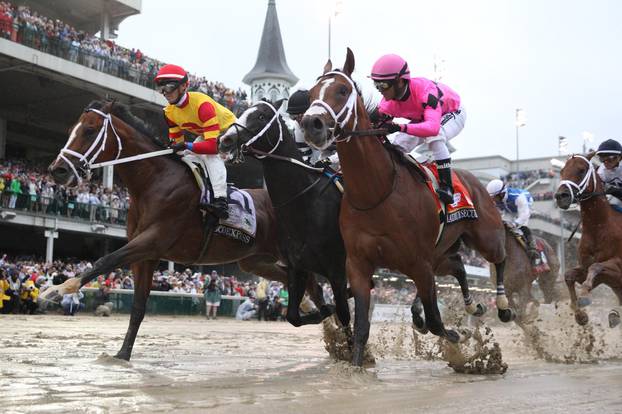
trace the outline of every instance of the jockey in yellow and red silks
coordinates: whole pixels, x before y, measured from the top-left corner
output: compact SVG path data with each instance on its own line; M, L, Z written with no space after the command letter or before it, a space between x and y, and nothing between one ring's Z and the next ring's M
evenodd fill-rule
M227 174L224 162L218 155L217 142L216 138L232 124L236 121L236 117L231 111L220 104L207 95L200 92L188 92L188 76L185 70L177 65L167 64L160 69L155 78L156 87L157 91L163 94L168 103L164 109L164 113L169 129L169 138L171 142L171 147L176 151L187 149L202 156L203 162L207 169L214 194L214 199L211 210L220 218L228 218L227 189ZM184 143L184 130L198 137L193 143Z

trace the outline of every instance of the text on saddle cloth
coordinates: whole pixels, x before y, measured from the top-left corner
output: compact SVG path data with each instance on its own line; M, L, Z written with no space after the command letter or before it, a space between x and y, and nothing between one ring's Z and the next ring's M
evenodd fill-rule
M465 219L477 219L478 217L471 197L466 187L462 182L457 174L452 170L452 181L454 192L454 203L447 205L446 218L447 225ZM437 183L439 179L437 167L435 163L425 163L420 165L420 166L430 172L431 172ZM432 179L428 183L428 187L435 196L438 211L442 211L442 204L436 193Z

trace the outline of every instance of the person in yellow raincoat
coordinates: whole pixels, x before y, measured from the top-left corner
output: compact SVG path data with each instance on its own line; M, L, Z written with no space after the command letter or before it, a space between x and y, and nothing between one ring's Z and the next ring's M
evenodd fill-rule
M22 312L28 314L33 314L37 311L38 307L38 303L39 289L35 285L35 283L31 280L27 280L22 287L21 297L22 307Z
M5 294L5 291L9 289L9 284L6 278L4 271L0 271L0 313L4 313L2 310L4 306L4 302L10 300L9 296Z

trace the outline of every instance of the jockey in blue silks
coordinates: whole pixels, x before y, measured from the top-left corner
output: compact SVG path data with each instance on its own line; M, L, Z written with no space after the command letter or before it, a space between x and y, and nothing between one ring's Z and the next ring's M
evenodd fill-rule
M501 179L494 179L488 183L486 187L489 194L502 214L510 217L510 223L514 229L520 229L524 237L527 244L527 253L534 265L539 256L533 236L528 224L531 213L531 207L533 203L533 199L530 193L525 190L506 186Z

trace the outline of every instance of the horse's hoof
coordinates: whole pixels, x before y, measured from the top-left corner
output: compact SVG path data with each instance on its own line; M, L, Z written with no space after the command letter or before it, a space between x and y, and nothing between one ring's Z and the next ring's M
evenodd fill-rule
M453 330L448 329L447 331L446 329L445 337L449 342L453 343L457 343L461 342L461 337L459 333Z
M116 360L117 359L121 359L122 360L129 361L130 359L130 355L124 352L120 351L115 355Z
M582 311L577 311L575 314L575 319L578 324L582 326L586 325L588 323L589 319L587 313L586 313Z
M506 308L508 309L498 309L498 316L501 321L505 323L510 322L516 319L516 313L510 308Z
M469 329L463 328L461 329L460 330L460 341L461 343L465 342L471 338L472 337L472 333Z
M586 307L592 304L592 301L590 297L586 296L582 296L577 299L577 305L580 307Z
M476 317L480 317L484 315L487 311L487 307L483 304L481 303L477 303L477 308L475 312L472 315Z
M428 333L428 329L426 325L425 321L421 316L420 314L414 313L412 315L413 326L417 332L418 332L423 335L424 335Z
M621 320L619 312L616 310L611 310L608 316L608 320L609 326L610 328L614 328L620 324Z

